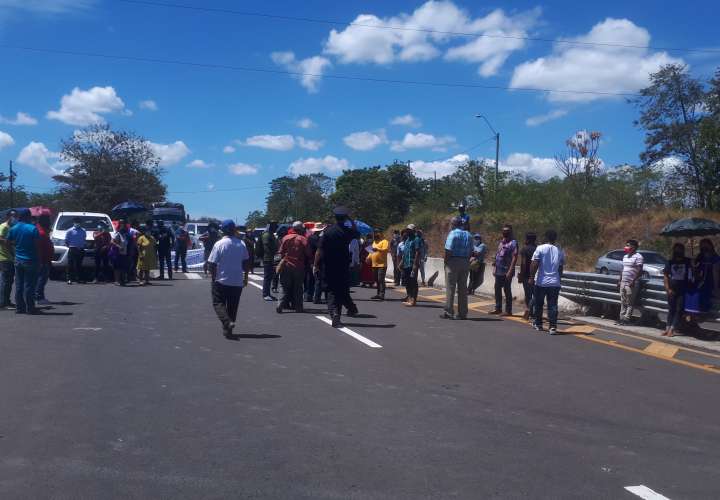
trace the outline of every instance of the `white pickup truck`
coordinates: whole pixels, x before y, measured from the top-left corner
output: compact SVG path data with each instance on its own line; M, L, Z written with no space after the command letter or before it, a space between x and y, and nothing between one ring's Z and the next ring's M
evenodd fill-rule
M94 238L93 236L99 225L106 227L114 237L114 231L111 219L107 214L87 212L60 212L54 222L51 235L51 238L54 245L54 254L52 264L54 270L59 270L67 267L68 252L68 248L65 244L65 239L67 231L72 228L76 218L80 219L81 226L87 233L86 237L85 256L83 260L83 266L88 267L94 266Z

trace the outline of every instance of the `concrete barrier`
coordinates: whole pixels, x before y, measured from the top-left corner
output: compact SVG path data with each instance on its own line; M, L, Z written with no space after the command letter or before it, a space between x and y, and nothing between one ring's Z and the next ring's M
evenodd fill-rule
M436 272L440 273L434 283L435 288L445 289L445 276L444 263L443 259L437 258L429 258L425 264L425 275L427 280ZM494 282L493 269L490 262L486 262L484 280L482 284L475 293L494 297ZM524 309L524 293L522 285L514 278L512 284L512 293L515 301L514 312L519 312ZM560 311L566 313L578 313L583 312L583 306L564 297L560 297L558 304ZM392 279L393 273L393 264L390 260L387 276Z

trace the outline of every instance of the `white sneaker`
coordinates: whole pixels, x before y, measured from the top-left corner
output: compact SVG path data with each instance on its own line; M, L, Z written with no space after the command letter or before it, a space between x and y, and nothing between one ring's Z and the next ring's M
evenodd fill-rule
M558 333L556 328L550 328L549 330L549 334L552 335L557 335Z

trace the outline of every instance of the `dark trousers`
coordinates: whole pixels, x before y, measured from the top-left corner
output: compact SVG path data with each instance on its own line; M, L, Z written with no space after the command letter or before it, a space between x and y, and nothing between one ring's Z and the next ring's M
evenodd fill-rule
M313 298L313 303L317 304L321 303L323 288L322 275L319 273L313 276L315 281L314 283Z
M468 291L470 294L474 294L475 290L483 284L484 280L485 263L481 263L477 271L469 270L469 278Z
M35 292L37 280L37 262L15 262L15 277L16 291L15 295L16 303L16 313L24 313L33 312L35 308Z
M533 301L534 297L534 293L536 286L528 284L527 280L522 282L524 293L524 302L527 310L530 311L530 317L534 317L535 310Z
M328 304L328 311L331 316L341 316L343 306L351 313L357 312L357 308L350 295L349 284L349 276L346 275L337 277L327 284Z
M273 263L264 262L263 265L264 270L263 281L263 297L267 297L271 295L271 284L275 276L275 267Z
M95 280L107 280L109 275L109 257L107 253L96 253L94 260L95 260Z
M0 307L8 307L11 303L11 295L15 274L15 267L13 261L0 261Z
M373 268L373 274L375 282L376 282L377 296L384 298L386 290L386 281L385 283L387 269L384 267Z
M223 285L217 282L213 282L211 288L212 304L218 318L225 329L229 328L229 324L236 321L239 302L242 292L242 287L230 286Z
M303 269L298 269L285 267L280 274L280 279L283 289L283 295L281 301L280 306L284 308L293 308L300 313L303 309L303 287L305 274Z
M393 268L393 279L395 286L399 286L401 282L401 278L402 272L401 272L399 259L395 258L393 260L394 265Z
M403 268L403 280L405 284L406 288L406 292L409 299L416 300L418 295L419 288L418 284L417 275L413 276L412 272L412 268Z
M36 285L35 290L35 300L45 300L45 290L47 283L49 279L51 264L50 263L46 263L40 265L38 269Z
M675 292L671 295L668 295L668 313L666 323L666 327L675 329L679 324L683 315L684 309L684 292Z
M172 280L171 252L168 248L167 250L163 250L158 252L159 267L160 277L163 278L164 276L164 272L165 266L167 266L168 276Z
M544 287L536 286L534 291L535 319L535 325L542 327L543 321L543 310L545 299L547 299L547 304L548 320L550 328L557 328L558 312L558 300L560 291L560 287Z
M314 298L315 284L315 277L311 266L307 266L309 267L305 270L304 285L304 289L305 301L312 302Z
M496 310L501 311L503 304L503 291L505 295L505 310L508 314L512 313L512 278L508 278L505 276L499 276L495 275L495 284L494 288L495 294Z
M67 279L67 281L81 281L82 277L82 264L84 256L84 249L75 247L69 247L68 252Z
M174 270L178 271L179 267L179 263L181 264L181 268L183 273L187 273L187 264L186 260L187 254L187 245L183 244L177 247L175 253L174 266Z

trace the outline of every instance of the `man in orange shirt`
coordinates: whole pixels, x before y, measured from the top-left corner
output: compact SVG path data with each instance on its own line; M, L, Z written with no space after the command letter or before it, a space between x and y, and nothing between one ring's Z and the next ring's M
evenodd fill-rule
M383 301L385 297L386 284L385 282L387 267L387 261L390 245L380 229L374 230L374 241L372 247L373 251L368 257L371 263L377 290L377 294L370 299Z
M311 254L307 239L304 235L304 226L301 221L296 221L289 232L282 240L279 251L281 262L278 267L280 268L280 279L283 289L283 296L276 309L278 313L293 306L296 312L303 312L303 289L306 266L310 260Z

